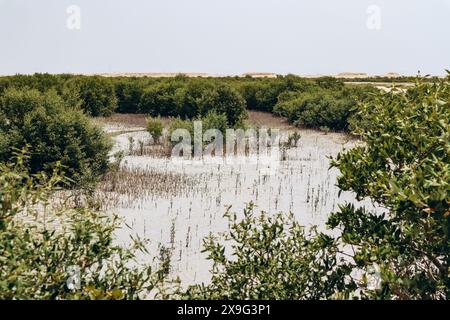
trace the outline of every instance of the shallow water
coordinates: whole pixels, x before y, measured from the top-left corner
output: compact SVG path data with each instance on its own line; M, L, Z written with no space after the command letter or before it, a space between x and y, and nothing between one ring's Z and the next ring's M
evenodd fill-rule
M338 189L335 185L338 173L337 169L329 169L329 156L335 156L345 148L350 148L356 144L344 134L336 133L325 134L310 130L300 130L301 138L297 147L289 150L286 155L287 161L278 162L268 168L268 163L253 163L249 157L240 157L231 164L222 162L201 164L188 161L174 161L169 158L158 158L146 156L125 156L121 166L128 169L139 168L155 172L181 174L191 178L196 182L181 192L168 192L164 194L150 194L135 200L122 194L122 201L109 210L120 215L131 228L123 228L116 233L120 242L127 243L131 233L150 240L149 249L152 256L158 256L160 245L173 249L171 259L171 276L179 277L184 285L208 281L210 264L206 259L206 254L201 253L203 238L212 232L217 233L227 229L227 221L223 216L227 206L231 205L234 212L241 213L246 204L251 201L255 203L258 209L271 213L282 212L291 212L302 225L317 225L323 229L330 212L336 210L338 205L348 201L355 202L352 193L344 192L338 197ZM114 152L120 150L129 151L129 136L133 137L137 146L137 140L150 141L150 137L146 131L122 134L114 137L115 143ZM148 260L148 255L140 258ZM370 202L362 204L371 206Z

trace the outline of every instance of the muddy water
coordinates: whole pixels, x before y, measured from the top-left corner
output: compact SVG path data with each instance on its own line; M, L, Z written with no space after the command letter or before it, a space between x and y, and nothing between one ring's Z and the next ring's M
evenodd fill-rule
M330 212L336 210L338 205L347 201L355 202L352 194L345 192L338 196L338 189L335 185L338 173L336 169L329 170L329 156L334 156L344 149L351 148L355 144L346 135L337 133L324 133L308 130L300 130L301 138L297 147L287 151L286 160L268 169L267 164L255 163L244 157L232 164L221 162L217 163L195 164L189 161L174 161L169 158L157 158L149 156L126 156L121 166L125 168L138 168L165 173L175 173L189 176L196 181L194 185L181 193L169 192L165 194L149 195L140 199L125 199L110 210L122 216L131 229L125 227L118 232L118 239L126 244L131 233L150 240L149 251L153 256L157 256L161 245L172 249L171 260L171 276L180 277L184 285L188 284L208 281L210 264L206 259L206 254L201 253L203 238L212 232L216 233L227 229L227 221L222 217L228 205L232 205L232 210L239 214L248 202L253 201L259 209L271 213L280 212L292 212L301 224L324 226ZM147 142L151 139L145 131L118 135L114 137L115 143L114 151L122 150L129 152L129 137ZM144 255L142 259L150 259Z

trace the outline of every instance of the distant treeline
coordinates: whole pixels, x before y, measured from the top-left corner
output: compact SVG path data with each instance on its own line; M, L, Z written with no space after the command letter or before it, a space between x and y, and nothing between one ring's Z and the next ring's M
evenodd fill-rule
M79 107L91 116L107 116L116 112L123 113L143 113L155 116L168 116L189 119L206 115L210 111L220 114L225 114L229 125L233 126L243 121L246 116L246 109L270 112L287 117L293 125L316 128L325 127L332 130L346 130L349 125L349 119L356 104L377 90L370 86L361 86L355 87L345 86L344 81L331 77L308 79L291 75L274 78L229 77L223 78L191 78L181 75L171 78L131 77L113 77L109 78L97 76L35 74L0 77L0 96L9 88L24 89L35 89L41 92L52 90L62 97L68 104Z

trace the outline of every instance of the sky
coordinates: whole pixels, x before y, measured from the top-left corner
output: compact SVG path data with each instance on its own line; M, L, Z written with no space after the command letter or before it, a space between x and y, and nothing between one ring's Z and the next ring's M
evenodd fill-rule
M397 73L414 76L420 70L422 74L443 75L450 66L450 0L308 0L116 0L0 0L0 74L32 73L36 72L65 73L166 72L200 72L224 75L234 75L249 72L271 72L280 74L321 75L349 72L362 72L373 74Z

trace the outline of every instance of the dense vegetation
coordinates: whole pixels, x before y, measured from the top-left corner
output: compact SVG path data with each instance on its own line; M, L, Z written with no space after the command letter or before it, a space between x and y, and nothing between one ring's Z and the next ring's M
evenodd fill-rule
M162 137L163 133L164 126L160 118L156 118L150 117L146 119L147 123L147 128L146 128L155 143L158 143L160 138Z
M278 101L274 108L275 113L285 117L293 124L300 127L323 128L325 127L334 130L348 130L353 116L356 110L356 105L366 100L371 94L377 90L372 87L366 86L364 87L333 87L317 88L307 91L285 92L278 97Z
M185 119L190 119L195 117L204 116L209 112L212 111L226 115L228 124L233 126L241 122L245 119L245 102L236 90L226 84L219 84L202 80L197 80L177 79L166 82L159 83L144 90L139 103L139 111L154 116L166 116L179 117Z
M375 264L379 267L382 283L379 291L366 293L369 297L411 299L450 298L450 78L430 84L420 84L405 93L393 93L381 95L360 107L359 116L363 120L356 132L363 138L365 145L357 147L338 157L333 163L342 172L337 185L343 190L350 190L356 193L357 200L368 197L388 210L385 214L379 215L348 205L330 217L329 223L331 227L341 230L343 243L354 248L352 268L366 268Z
M336 290L345 290L347 287L344 276L350 271L346 268L339 265L340 260L335 257L339 250L334 239L326 234L317 232L315 228L308 231L297 222L292 215L279 214L272 216L264 212L255 214L254 205L250 203L244 211L244 219L238 219L236 214L228 210L225 216L229 222L228 230L224 236L219 238L212 235L204 241L205 250L208 254L208 259L213 260L212 281L207 285L197 285L189 287L187 291L179 290L172 295L177 298L188 299L249 299L253 300L282 299L319 299L336 297Z
M291 75L274 78L256 79L248 77L242 78L190 78L180 75L173 78L138 78L116 77L111 78L63 75L36 74L31 76L20 75L0 78L0 95L8 88L35 89L41 92L53 89L73 105L77 105L88 114L94 116L108 116L114 112L129 113L144 113L153 116L168 116L189 119L204 117L210 111L227 115L228 126L236 126L246 119L246 109L272 112L287 117L294 125L316 128L326 127L332 130L347 130L350 118L357 102L366 98L369 92L378 91L372 87L346 86L342 81L329 77L314 79L305 79Z
M41 92L35 89L22 89L10 88L5 90L0 98L0 151L0 162L7 162L17 149L21 149L28 146L30 154L26 162L27 166L31 173L45 172L51 173L54 164L59 161L62 165L66 176L76 182L83 180L93 180L100 175L106 172L108 165L108 155L110 144L100 129L92 125L85 114L62 97L54 90Z
M64 88L68 91L77 93L79 97L81 108L87 113L92 116L108 116L115 112L117 108L117 99L115 95L115 88L112 82L108 79L100 77L75 77L64 83Z

